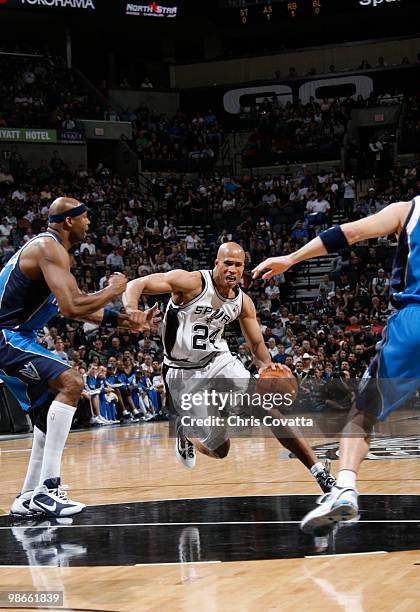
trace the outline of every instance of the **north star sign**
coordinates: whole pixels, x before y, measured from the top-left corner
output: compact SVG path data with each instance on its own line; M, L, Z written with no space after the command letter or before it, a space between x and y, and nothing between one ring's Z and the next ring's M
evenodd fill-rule
M88 9L95 10L94 0L21 0L21 4L24 5L45 7L60 8L67 8L87 10Z
M126 8L126 15L140 16L157 17L162 17L173 18L177 16L177 6L162 6L155 2L151 2L153 3L143 5L131 3L127 3Z

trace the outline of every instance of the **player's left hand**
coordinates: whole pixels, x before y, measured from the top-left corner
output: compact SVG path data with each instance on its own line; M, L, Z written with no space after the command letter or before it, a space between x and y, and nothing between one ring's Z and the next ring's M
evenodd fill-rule
M262 262L258 265L252 270L252 278L255 279L262 273L262 280L267 280L277 275L286 271L291 267L292 263L289 256L283 256L279 257L275 257L269 258Z
M268 370L271 371L286 371L287 366L282 365L284 364L276 363L272 362L272 363L266 366L264 366L258 370L258 373L261 377L262 372L264 372Z

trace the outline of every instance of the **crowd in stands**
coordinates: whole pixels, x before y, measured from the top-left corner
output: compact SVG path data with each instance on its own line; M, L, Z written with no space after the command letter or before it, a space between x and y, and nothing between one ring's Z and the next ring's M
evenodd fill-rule
M174 171L181 172L198 170L203 171L211 169L224 139L224 132L216 115L210 108L204 114L196 113L193 117L189 117L181 111L177 111L173 117L155 113L145 107L141 107L134 113L128 113L122 117L132 121L135 133L134 140L134 146L143 163L143 169L151 171Z
M248 166L307 162L316 159L320 161L340 158L340 148L354 102L352 98L343 101L338 99L332 101L324 100L319 104L312 96L308 104L287 102L284 106L275 95L271 100L266 98L260 105L241 109L241 122L244 129L252 130L244 155L245 161Z
M306 105L302 101L282 103L278 97L266 98L259 104L242 107L238 126L239 130L251 131L247 144L243 153L244 162L247 167L299 163L340 159L343 140L353 109L402 104L405 100L404 94L395 90L388 90L381 93L372 92L366 99L360 95L345 98L325 99L320 102L311 97ZM418 105L415 97L410 99L407 123L407 131L414 128L418 120ZM385 140L395 140L396 125ZM371 175L375 173L374 166L370 163L367 167ZM415 151L416 147L410 149L411 140L407 150ZM359 172L367 165L361 164L359 168ZM356 157L360 158L360 150Z
M87 119L116 121L120 120L132 122L134 135L132 146L142 161L144 170L176 171L180 172L211 169L224 137L223 130L216 116L210 108L204 114L196 113L192 118L179 111L172 117L157 113L145 107L119 113L104 99L101 105L95 104L83 88L74 71L67 68L63 58L47 53L27 56L0 55L0 127L53 128L66 131L83 130L83 124L78 120ZM150 80L145 79L143 88L150 88Z
M54 128L68 130L80 129L77 119L91 118L104 119L104 110L99 106L92 104L87 95L82 89L72 70L68 69L63 58L59 56L53 56L47 52L38 56L24 56L0 55L0 127Z
M404 66L413 66L420 65L420 51L412 62L408 56L404 56L399 63L389 63L384 56L379 56L375 61L371 62L367 59L363 58L358 66L341 66L339 67L332 63L325 72L320 72L314 67L309 68L306 73L300 74L294 66L289 67L287 74L282 74L281 71L277 70L274 75L274 79L279 80L286 77L289 79L305 76L317 76L321 74L333 74L347 72L356 72L374 69L378 69L380 70L393 67Z
M133 138L131 145L141 160L143 169L148 171L203 172L213 168L224 140L224 131L252 131L244 153L244 160L247 167L340 159L343 139L352 109L379 105L400 104L405 99L402 93L393 89L372 94L367 99L351 97L318 102L312 98L307 104L289 102L283 105L278 98L266 99L259 105L242 106L239 121L228 120L227 116L219 117L211 109L189 116L180 111L169 117L141 105L138 109L118 112L103 98L102 105L94 104L84 89L74 70L67 68L64 59L47 51L37 55L0 55L0 127L54 128L65 131L84 130L79 119L114 120L130 121L133 125ZM418 105L413 97L409 104L409 111L402 138L410 150L411 143L417 143ZM120 85L126 88L131 84L123 78ZM145 79L144 87L150 88L150 80ZM384 68L387 63L380 57Z
M46 228L49 203L63 192L78 198L90 206L92 222L89 235L72 253L73 271L83 291L92 292L105 286L112 271L124 272L129 279L155 272L180 268L192 270L202 265L211 267L217 247L226 240L238 241L245 249L247 265L241 285L254 301L263 335L274 361L287 364L297 376L300 385L310 393L315 378L325 382L334 377L344 381L360 376L365 366L374 354L374 348L392 308L389 297L389 272L395 247L393 240L369 241L339 254L320 284L317 294L310 302L296 298L295 283L302 269L298 267L266 284L251 279L250 268L269 255L291 253L330 223L332 213L341 215L341 219L358 219L375 213L394 201L411 198L420 191L420 164L415 162L405 167L399 163L367 192L357 195L355 181L337 171L311 175L304 167L295 175L233 177L210 173L195 179L176 174L154 176L149 194L142 194L135 179L120 179L100 164L95 171L70 170L58 155L41 162L38 168L29 168L15 151L12 158L0 168L0 258L2 266L19 247ZM134 335L106 329L92 330L81 324L58 317L39 334L39 341L67 360L85 376L86 385L78 416L80 424L102 424L164 418L166 399L161 377L162 345L159 333ZM251 367L249 350L236 326L226 332L232 349ZM168 296L157 296L163 310ZM111 308L122 309L121 299L116 299ZM147 297L142 297L142 306L152 305ZM207 251L209 259L203 263L202 257Z
M404 152L420 152L420 95L419 94L410 97L407 101L406 106L406 112L402 128L400 141L401 151Z

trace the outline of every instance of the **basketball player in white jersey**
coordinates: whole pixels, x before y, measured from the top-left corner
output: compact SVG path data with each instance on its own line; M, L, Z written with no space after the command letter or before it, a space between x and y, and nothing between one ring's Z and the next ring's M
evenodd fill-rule
M244 336L250 348L255 365L260 369L282 367L272 363L270 354L265 344L256 316L256 311L252 301L239 287L245 264L245 254L240 245L230 241L219 248L214 269L190 272L179 270L149 275L129 282L122 301L131 319L136 316L139 300L142 294L156 295L171 293L163 323L165 383L171 391L181 381L189 386L196 384L197 389L209 379L221 379L248 381L251 375L239 359L232 355L223 336L224 328L226 324L238 319ZM204 437L189 439L183 432L182 426L177 427L176 451L178 459L188 468L195 467L196 450L212 458L224 458L228 453L230 445L227 432L219 427L208 427ZM299 458L317 480L323 491L329 491L336 482L324 465L317 462L316 456L303 438L289 431L280 433L273 429L273 433L281 443Z

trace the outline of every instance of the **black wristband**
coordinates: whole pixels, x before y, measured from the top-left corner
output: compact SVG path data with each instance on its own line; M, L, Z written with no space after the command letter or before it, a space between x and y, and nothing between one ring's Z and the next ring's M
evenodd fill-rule
M340 250L348 248L350 246L348 241L340 225L338 225L324 231L319 234L319 237L323 243L328 253L334 253Z

